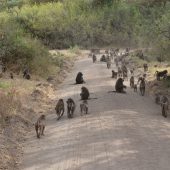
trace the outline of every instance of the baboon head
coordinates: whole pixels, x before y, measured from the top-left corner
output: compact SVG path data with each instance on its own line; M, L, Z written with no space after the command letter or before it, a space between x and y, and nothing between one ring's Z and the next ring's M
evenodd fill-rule
M42 120L45 120L45 115L44 114L40 116L41 121Z

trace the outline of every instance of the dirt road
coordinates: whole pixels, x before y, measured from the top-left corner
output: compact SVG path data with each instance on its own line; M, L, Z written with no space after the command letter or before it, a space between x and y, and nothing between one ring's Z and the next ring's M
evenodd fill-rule
M99 63L93 64L91 58L87 58L77 61L72 73L68 77L59 90L57 95L57 99L61 97L66 100L68 97L72 97L76 101L77 106L74 118L67 120L66 113L60 121L56 121L55 111L47 117L47 123L46 134L42 139L38 140L33 131L26 144L24 157L21 170L170 170L170 118L164 119L160 113L160 107L154 104L153 100L147 95L143 97L138 94L133 92L129 87L126 94L107 93L114 89L115 80L111 79L111 70L108 70L105 63ZM73 85L76 75L78 71L83 71L86 82L85 86L88 87L91 93L91 97L98 98L88 101L89 105L89 115L80 116L79 105L80 96L79 96L81 85ZM130 84L126 82L128 86Z

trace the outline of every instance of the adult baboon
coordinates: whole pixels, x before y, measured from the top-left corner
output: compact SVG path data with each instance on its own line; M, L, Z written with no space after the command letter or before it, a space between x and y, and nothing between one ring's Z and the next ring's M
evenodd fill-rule
M83 86L81 89L81 94L80 92L81 100L87 100L89 97L90 96L89 91L86 87Z
M93 63L95 63L97 59L96 55L94 54L93 53L92 60L93 58Z
M77 75L76 80L76 84L82 84L86 82L84 81L82 72L79 72Z
M115 88L116 92L121 93L125 93L124 89L127 87L123 84L124 80L121 78L120 78L116 81Z
M87 100L84 100L80 105L80 111L82 116L84 112L85 115L86 114L88 114L88 104Z
M41 115L38 119L36 123L35 124L35 129L37 137L38 138L40 138L40 136L44 135L45 125L45 115Z
M101 62L106 62L106 56L104 55L102 55L100 59Z
M67 101L67 117L69 118L73 118L73 116L76 106L74 100L71 98L70 97Z
M155 72L157 80L160 81L160 79L162 76L164 80L167 76L168 72L169 71L165 70L163 71L159 71L161 72L157 71Z
M63 99L59 99L59 100L55 108L57 116L57 120L59 120L63 115L65 111L64 107L64 103Z
M139 83L140 82L139 88L140 90L141 95L144 96L145 92L145 78L141 77L139 77L138 82Z
M116 78L117 80L117 75L118 73L113 70L112 71L112 78Z
M26 80L30 80L31 77L29 73L29 69L27 67L23 72L23 78L28 79Z
M162 96L161 101L162 115L162 116L167 117L169 108L169 101L167 97L166 96Z
M134 88L134 76L131 76L130 81L130 87L133 88Z

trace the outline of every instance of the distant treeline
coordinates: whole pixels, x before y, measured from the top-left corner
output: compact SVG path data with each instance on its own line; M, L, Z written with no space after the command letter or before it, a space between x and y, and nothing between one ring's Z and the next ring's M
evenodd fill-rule
M40 56L40 58L47 55L47 48L59 48L59 49L77 46L84 48L95 47L117 46L134 47L151 47L156 55L165 58L170 58L170 3L166 0L141 0L137 1L133 0L58 0L34 0L6 1L1 0L0 27L0 36L2 41L0 41L0 55L16 62L20 59L28 61L33 60L36 56Z

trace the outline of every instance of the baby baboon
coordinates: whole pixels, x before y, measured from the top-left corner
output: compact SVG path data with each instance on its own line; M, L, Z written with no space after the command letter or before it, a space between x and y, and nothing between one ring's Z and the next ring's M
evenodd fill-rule
M76 106L74 100L71 98L70 97L67 101L67 117L69 118L73 118L73 116Z
M82 84L86 82L84 81L82 72L79 72L77 75L76 80L76 84Z
M117 80L117 75L118 73L113 70L112 71L112 78L116 78Z
M64 103L63 99L59 99L59 100L55 108L57 116L57 120L59 120L63 115L65 110L64 107Z
M88 114L88 104L87 100L84 100L80 105L80 109L81 115L82 117L83 113L86 114Z
M13 79L14 79L13 73L10 73L10 78Z
M160 96L161 95L157 94L155 96L155 102L156 104L160 104Z
M137 84L134 84L134 92L137 92Z
M123 84L124 80L121 78L119 78L116 83L115 88L116 92L121 93L125 93L124 88L125 88L127 87Z
M134 76L131 76L130 81L130 87L133 88L134 88Z
M81 89L81 94L80 92L81 100L87 100L89 97L90 96L89 91L86 87L83 86Z
M35 124L35 129L37 137L38 138L40 138L40 136L44 135L45 125L45 115L41 115L38 119L36 123Z

